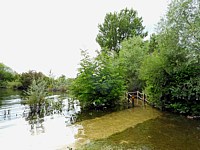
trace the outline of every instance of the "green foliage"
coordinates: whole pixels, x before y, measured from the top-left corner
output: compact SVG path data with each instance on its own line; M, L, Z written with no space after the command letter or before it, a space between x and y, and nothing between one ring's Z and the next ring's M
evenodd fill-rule
M75 79L73 78L67 78L66 81L66 85L67 91L69 91L72 84Z
M163 75L165 74L165 73L163 69L164 68L163 64L163 60L162 60L157 52L155 52L151 55L147 56L146 57L144 60L140 70L140 78L145 81L146 81L145 93L148 95L148 100L156 104L160 104L160 99L162 95L162 90L165 83L166 77L165 79Z
M108 56L105 52L99 53L97 57L93 59L91 59L86 51L82 51L82 54L84 58L82 59L80 64L79 73L77 77L72 84L71 89L73 95L81 101L84 105L89 107L94 106L98 107L99 106L106 106L113 107L119 104L120 102L120 96L122 96L124 92L125 88L125 86L123 76L121 72L122 69L117 62L114 57Z
M159 29L163 32L165 30L172 29L176 31L177 31L179 43L181 46L181 47L194 51L199 51L200 43L200 32L199 34L200 28L200 1L196 0L173 0L169 6L169 9L165 20L159 24L164 24L162 25L164 26Z
M20 78L22 86L21 88L20 86L21 89L26 90L28 89L31 84L32 84L33 80L37 80L41 78L45 78L43 79L47 78L43 73L39 72L37 72L32 70L28 72L26 72L21 74L21 80Z
M169 108L176 112L187 114L200 115L200 111L199 107L200 103L200 64L199 45L200 41L199 26L198 27L195 25L200 23L199 16L200 16L199 5L199 1L191 0L184 0L178 1L174 0L171 4L165 20L162 20L159 26L160 31L157 36L158 46L158 51L154 51L151 55L147 56L141 67L140 74L141 79L145 81L146 85L145 90L148 95L149 100L157 105L157 106L165 108Z
M7 66L2 63L0 63L0 87L6 87L7 86L7 82L12 81L14 78L14 74L15 74L13 70Z
M32 83L29 87L27 91L28 92L25 92L27 96L27 103L31 105L41 105L45 102L45 98L47 95L47 85L45 81L41 78L37 79L38 80L33 79Z
M45 97L47 96L47 85L46 81L42 78L40 78L36 79L38 80L34 79L33 80L27 91L25 92L26 98L26 102L30 107L31 110L31 114L35 114L36 113L40 114L41 109L42 111L42 106L45 106L45 103L48 103L48 101Z
M25 103L29 105L31 111L30 112L29 117L34 117L37 115L39 115L39 117L43 117L46 113L47 115L51 113L52 113L53 110L57 110L62 111L62 99L57 99L57 101L49 97L47 97L49 92L48 91L48 84L46 78L39 78L36 80L37 79L33 79L33 80L27 91L25 91Z
M64 92L68 91L71 84L73 80L72 78L67 78L63 75L62 75L56 79L50 77L49 79L48 77L48 90L51 91L55 92L56 91Z
M7 88L14 89L19 89L23 86L22 85L20 76L21 75L16 73L14 76L14 79L11 81L7 82Z
M145 55L147 55L148 49L148 43L143 41L142 38L138 37L135 37L131 38L122 42L122 47L119 53L119 57L118 58L120 62L120 65L123 66L124 72L124 80L125 78L128 86L128 91L132 91L141 90L143 86L143 84L142 80L139 79L139 73L140 67L143 61L144 61Z
M158 47L159 49L158 42L158 36L156 34L152 34L150 37L149 46L149 51L148 49L149 54L153 53L154 51L159 50Z
M58 91L66 91L67 89L67 81L65 76L63 75L59 77L56 81L56 87Z
M111 50L109 51L114 51L118 53L120 49L121 43L124 40L134 36L139 36L143 37L147 36L147 32L143 32L144 28L145 28L142 24L142 18L141 18L137 16L137 12L135 10L131 9L130 10L126 8L126 9L121 10L118 14L117 12L111 13L106 14L103 24L99 24L98 29L99 27L99 32L97 36L96 41L98 42L102 49L104 49L105 48Z

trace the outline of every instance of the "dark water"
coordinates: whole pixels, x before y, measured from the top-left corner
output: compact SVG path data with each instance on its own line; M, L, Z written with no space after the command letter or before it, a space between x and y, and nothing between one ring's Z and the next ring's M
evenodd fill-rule
M56 113L49 116L45 116L44 118L38 118L34 120L29 120L21 115L25 108L25 106L21 104L21 93L17 91L7 90L0 90L0 149L5 150L11 150L15 149L26 150L36 150L34 149L43 150L67 150L69 146L75 149L108 150L128 150L126 149L144 150L196 150L200 149L200 120L191 120L184 117L168 113L164 113L150 107L137 107L115 112L110 112L100 111L96 112L92 111L84 112L78 116L78 121L74 124L69 123L71 120L67 116L74 113L74 110L67 111L60 114ZM10 115L4 115L4 110L10 109Z

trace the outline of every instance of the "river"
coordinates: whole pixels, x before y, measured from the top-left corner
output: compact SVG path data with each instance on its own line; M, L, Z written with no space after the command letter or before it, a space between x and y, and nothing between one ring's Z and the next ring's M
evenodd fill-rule
M191 120L179 115L161 112L149 106L144 107L140 106L124 110L111 112L99 111L96 112L92 111L88 112L85 111L75 117L76 123L70 123L74 119L66 117L71 113L67 110L65 110L61 113L56 113L32 120L28 119L23 113L28 106L21 105L21 93L17 91L7 90L0 90L0 149L5 150L11 150L15 149L26 150L67 150L71 148L75 149L108 150L114 149L119 150L133 149L137 150L163 150L174 149L180 150L196 150L200 149L200 120Z

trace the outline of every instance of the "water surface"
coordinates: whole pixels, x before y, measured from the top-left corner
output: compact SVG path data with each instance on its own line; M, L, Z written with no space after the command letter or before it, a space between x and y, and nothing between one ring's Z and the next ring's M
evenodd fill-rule
M149 150L169 150L173 149L182 150L196 150L200 149L200 121L196 120L190 120L181 116L173 114L161 112L149 106L145 107L139 107L139 106L125 110L106 113L101 111L93 112L95 111L89 111L86 113L80 114L76 123L72 123L73 119L68 116L76 112L73 110L68 110L68 108L63 109L63 113L55 113L42 118L30 119L22 115L26 106L21 104L21 100L20 93L16 91L5 91L0 91L0 141L1 149L10 150L16 149L25 150L33 150L37 149L46 150L66 150L70 147L74 149L109 150L115 149L118 150L122 149L124 150L128 149ZM10 109L9 116L8 112L4 115L4 110L7 110Z
M106 138L94 140L86 145L81 147L80 149L95 150L106 149L104 150L116 149L116 150L120 149L127 150L125 149L148 150L200 150L200 122L196 120L189 120L183 117L178 116L170 114L164 114L154 119L150 119L136 125L128 128L121 132L116 133Z

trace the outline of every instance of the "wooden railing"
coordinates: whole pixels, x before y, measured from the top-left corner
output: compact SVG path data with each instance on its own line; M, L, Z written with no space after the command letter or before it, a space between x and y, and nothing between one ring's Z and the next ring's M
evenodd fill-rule
M126 96L127 94L126 98L127 97L129 103L133 103L132 104L134 107L134 103L135 99L137 102L136 102L138 106L139 102L139 101L143 101L142 102L143 107L146 103L150 103L149 102L147 99L147 95L144 93L138 92L140 91L137 91L133 92L127 92Z

